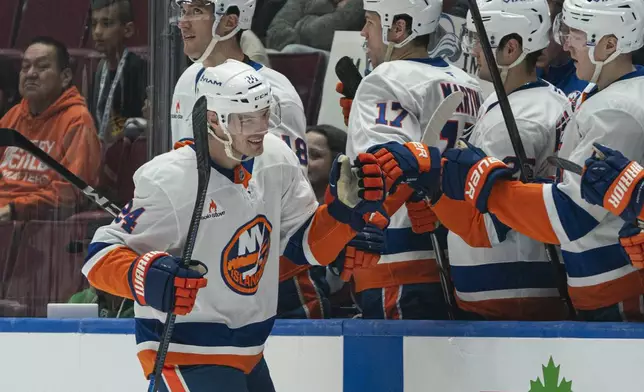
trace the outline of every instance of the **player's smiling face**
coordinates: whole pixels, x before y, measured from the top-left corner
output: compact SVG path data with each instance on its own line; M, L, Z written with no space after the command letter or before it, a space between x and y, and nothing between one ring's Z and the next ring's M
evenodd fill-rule
M214 21L213 5L199 2L195 2L194 4L188 3L181 4L181 15L178 26L180 28L184 45L184 53L191 58L199 58L206 49L212 38L212 28Z
M361 32L361 36L365 38L366 42L366 54L374 68L383 62L386 50L385 44L382 39L382 29L380 17L377 13L370 11L365 11L365 24Z

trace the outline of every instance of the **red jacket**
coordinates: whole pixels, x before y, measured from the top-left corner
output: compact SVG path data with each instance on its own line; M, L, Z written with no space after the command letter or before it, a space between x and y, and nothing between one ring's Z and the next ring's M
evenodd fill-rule
M24 99L7 113L0 121L0 127L16 129L72 172L90 184L95 184L101 160L101 147L93 121L84 99L74 86L67 90L49 107L42 113L34 117L30 113L28 105ZM48 219L53 209L62 208L74 208L78 201L80 193L69 183L29 154L14 147L0 149L0 206L12 205L12 220Z

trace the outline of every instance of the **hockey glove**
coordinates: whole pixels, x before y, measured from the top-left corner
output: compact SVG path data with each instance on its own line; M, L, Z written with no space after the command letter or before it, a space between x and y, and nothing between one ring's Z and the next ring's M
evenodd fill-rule
M487 201L495 181L503 178L510 179L514 170L498 159L487 155L480 149L466 142L468 147L464 149L449 149L443 155L442 191L448 197L455 200L465 200L470 202L482 213L487 213Z
M135 300L139 305L151 307L162 312L172 312L178 315L186 315L192 311L199 289L207 286L207 280L204 276L207 272L207 267L201 262L192 260L190 268L181 267L181 259L164 252L150 252L141 256L134 261L129 269L128 278L129 286Z
M623 251L626 255L634 267L638 269L644 269L644 232L638 227L632 223L626 223L619 232L619 236Z
M339 102L341 107L345 125L348 126L349 117L352 105L353 99L348 98L343 96L341 97ZM344 87L342 82L338 82L336 85L336 91L340 94L344 94Z
M417 196L413 195L405 204L407 209L408 216L411 222L413 232L417 234L432 232L436 229L438 222L438 218L431 208L429 204L423 199L418 200Z
M590 158L586 160L583 174L581 180L581 195L583 199L592 204L599 205L628 222L634 223L641 213L644 202L644 196L642 192L644 188L644 171L641 165L635 161L631 161L619 152L594 142L594 147L604 155L601 159L595 154Z
M355 231L361 231L365 224L364 215L374 212L380 209L385 198L384 177L375 157L370 154L362 154L362 159L356 161L356 167L354 172L348 157L340 154L333 163L329 178L329 187L330 201L327 205L329 214L338 221L350 225Z
M367 225L358 233L354 239L348 243L344 251L340 255L334 266L340 273L336 273L343 281L348 282L351 278L355 269L368 268L377 264L380 259L380 255L386 250L386 244L384 231L389 223L389 219L383 209L372 214Z
M387 191L391 193L395 191L397 185L402 182L408 183L414 190L422 195L430 195L440 189L440 152L437 148L429 147L417 142L410 142L403 144L395 142L390 142L385 144L373 146L368 151L368 153L373 153L378 160L378 164L382 169L386 177L386 183Z

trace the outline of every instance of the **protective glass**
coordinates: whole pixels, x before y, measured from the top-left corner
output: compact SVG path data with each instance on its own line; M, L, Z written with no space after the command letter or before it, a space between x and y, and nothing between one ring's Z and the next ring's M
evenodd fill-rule
M587 35L585 32L571 28L562 21L562 12L555 17L552 29L553 38L558 45L563 46L567 45L577 49L581 49L587 45Z
M475 31L469 31L463 24L463 30L461 34L461 48L462 52L472 55L475 48L480 46L480 39L478 33Z
M204 0L172 0L170 10L170 25L177 25L181 22L192 22L202 20L209 20L213 18L213 14L212 9L204 10L207 7L214 7L214 1Z
M242 113L232 113L228 115L227 130L231 135L251 135L268 132L281 126L281 107L278 100L274 97L273 102L269 108L265 108L258 111Z

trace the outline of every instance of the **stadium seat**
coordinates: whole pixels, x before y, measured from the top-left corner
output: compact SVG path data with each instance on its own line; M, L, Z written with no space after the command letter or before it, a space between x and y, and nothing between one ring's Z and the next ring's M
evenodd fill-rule
M24 0L24 3L20 26L16 37L15 48L20 49L24 49L28 44L31 39L37 36L51 36L62 42L69 48L80 48L82 45L85 28L89 13L89 0Z
M48 302L67 302L71 295L89 286L81 273L81 269L84 261L86 249L77 245L79 241L85 241L88 236L88 222L29 221L24 227L18 249L14 268L6 279L6 289L5 300L12 300L26 307L15 312L12 316L45 317Z
M132 2L133 11L136 30L134 36L126 43L131 47L145 47L149 45L148 34L148 0L138 0Z
M18 19L18 15L20 10L21 0L2 0L2 11L0 11L0 48L7 48L11 47L14 29Z
M133 176L137 169L147 161L147 137L141 136L132 142L127 138L121 138L107 149L102 172L100 176L99 189L105 191L108 198L118 205L122 206L132 199L134 192Z
M317 120L321 103L321 98L325 72L326 68L326 61L324 56L320 53L272 53L268 55L272 68L286 76L293 85L300 96L303 104L307 121L307 125L312 125L317 124Z

